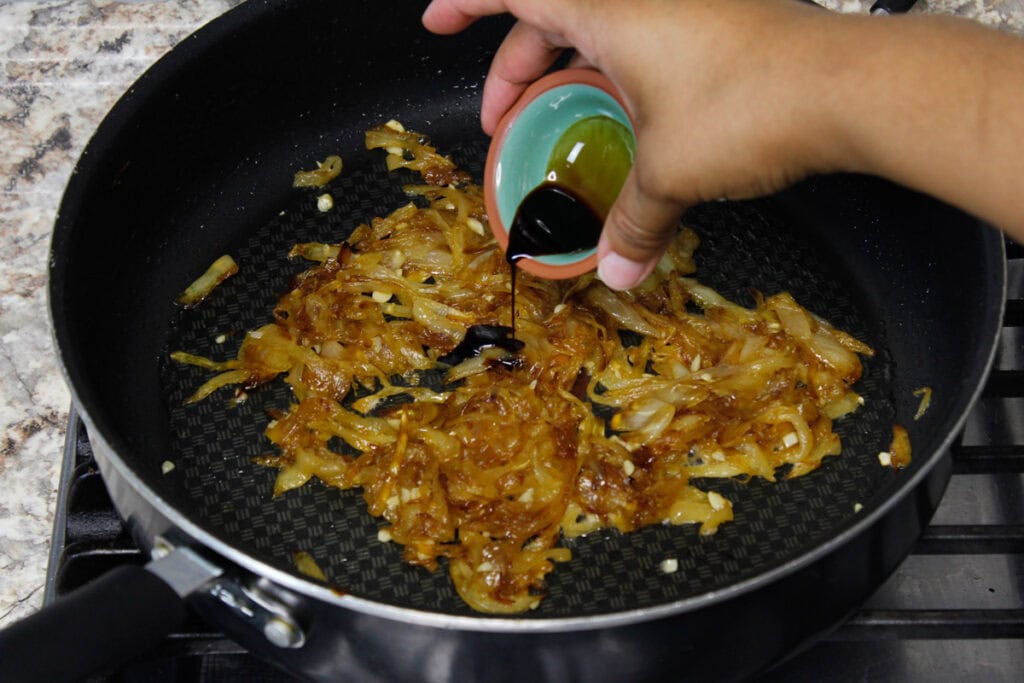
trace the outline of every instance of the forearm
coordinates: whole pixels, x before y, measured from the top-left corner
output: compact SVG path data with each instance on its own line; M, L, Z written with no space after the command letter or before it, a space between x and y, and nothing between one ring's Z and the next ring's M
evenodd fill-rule
M823 98L837 128L836 152L846 157L838 163L844 169L877 174L944 199L1000 227L1020 241L1024 238L1024 40L983 28L968 21L948 18L914 16L904 17L843 19L835 22L835 48L822 63L821 81L834 87Z

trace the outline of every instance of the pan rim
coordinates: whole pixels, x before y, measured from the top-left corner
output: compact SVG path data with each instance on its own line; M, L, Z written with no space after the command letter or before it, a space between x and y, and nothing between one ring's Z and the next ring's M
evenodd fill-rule
M720 589L659 605L588 616L527 618L455 615L387 604L353 595L340 595L328 588L259 560L212 533L151 488L119 454L129 450L125 439L114 430L105 430L87 408L89 388L80 376L76 382L69 362L72 356L66 327L60 323L54 309L61 300L52 276L56 268L54 252L60 226L72 217L77 204L83 203L89 172L78 173L81 160L75 167L59 211L50 260L51 283L48 292L48 313L60 370L96 449L102 469L109 468L157 513L187 536L191 541L248 572L266 578L283 589L370 616L424 626L471 631L515 634L560 632L605 629L661 619L715 605L737 598L784 578L834 552L871 528L929 475L962 428L970 410L980 396L998 350L1000 324L1006 305L1007 274L1003 237L994 230L981 236L986 255L999 261L992 264L999 277L1000 298L998 316L993 315L993 330L980 330L979 339L987 340L987 348L977 347L978 358L985 358L979 381L968 397L959 397L954 407L959 413L938 447L928 454L925 462L876 508L865 512L854 522L823 543L775 567ZM222 20L228 15L245 17L241 24L260 18L260 3L245 3L224 14L192 35L201 35L203 44L219 40L229 31L228 22ZM171 50L130 87L137 97L164 74L177 70L184 59ZM83 151L83 160L95 147L96 140L113 134L125 123L125 107L121 101L113 108L122 110L117 121L105 120ZM123 510L124 500L114 503ZM96 161L86 160L85 167Z
M122 441L115 433L113 441L92 418L71 378L59 337L54 339L60 352L61 371L71 391L75 405L89 433L102 470L104 465L116 469L116 475L161 516L200 547L214 553L255 576L265 578L281 588L315 600L371 616L419 626L489 633L522 634L597 630L619 627L666 618L723 603L779 581L833 553L873 526L917 487L949 449L983 390L995 360L1006 302L1007 270L1003 238L999 232L992 229L981 237L984 242L998 241L989 251L994 258L998 253L998 315L993 315L993 330L985 330L984 340L988 338L980 380L959 410L959 416L950 427L939 446L929 453L923 464L877 507L860 515L856 521L823 543L775 567L719 589L659 605L594 615L570 617L509 617L456 615L388 604L349 594L339 594L327 586L310 581L251 556L203 527L146 484L119 454L113 442Z

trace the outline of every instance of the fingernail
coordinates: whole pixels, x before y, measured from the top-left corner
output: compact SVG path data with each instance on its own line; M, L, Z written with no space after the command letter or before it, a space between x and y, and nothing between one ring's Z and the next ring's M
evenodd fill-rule
M623 290L628 289L640 283L651 271L653 263L643 263L630 260L614 252L609 252L598 263L598 277L609 287L616 290Z

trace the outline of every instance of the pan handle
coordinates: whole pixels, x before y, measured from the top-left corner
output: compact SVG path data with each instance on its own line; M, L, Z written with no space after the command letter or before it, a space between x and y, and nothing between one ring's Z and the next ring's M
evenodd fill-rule
M188 613L182 598L220 575L221 571L186 548L179 548L144 567L132 565L119 567L56 601L51 605L1 631L0 638L0 678L14 683L78 681L151 650L169 633L184 622Z

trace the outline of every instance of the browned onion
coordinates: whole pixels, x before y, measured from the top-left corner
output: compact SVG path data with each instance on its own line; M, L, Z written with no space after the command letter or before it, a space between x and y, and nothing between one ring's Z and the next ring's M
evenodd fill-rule
M538 606L552 564L570 559L560 540L608 527L627 532L653 523L698 524L703 534L732 519L732 505L725 497L690 486L691 477L759 476L772 481L782 467L789 477L806 474L842 449L831 422L855 410L862 402L851 387L861 374L860 355L872 349L806 311L787 292L760 298L755 309L739 307L690 277L698 235L683 228L652 276L633 292L612 292L592 276L557 283L519 274L516 334L524 343L518 368L497 348L451 365L437 363L460 343L471 325L510 326L510 272L489 230L480 189L419 134L391 121L366 133L366 147L387 149L387 167L419 171L427 184L406 187L427 205L411 203L357 228L345 245L299 244L292 252L316 263L277 304L274 321L246 335L236 358L218 363L179 352L172 357L217 373L194 394L195 401L230 383L252 386L282 375L293 389L294 403L265 430L279 451L259 460L280 470L274 493L282 494L315 478L338 488L361 487L369 512L385 521L379 541L402 543L406 561L434 570L443 560L460 595L473 609L511 614ZM446 373L445 386L420 386L425 370ZM338 437L360 452L356 456L335 452L328 444ZM592 404L612 410L611 435ZM639 344L624 345L620 329L641 335ZM342 405L356 389L368 395Z

